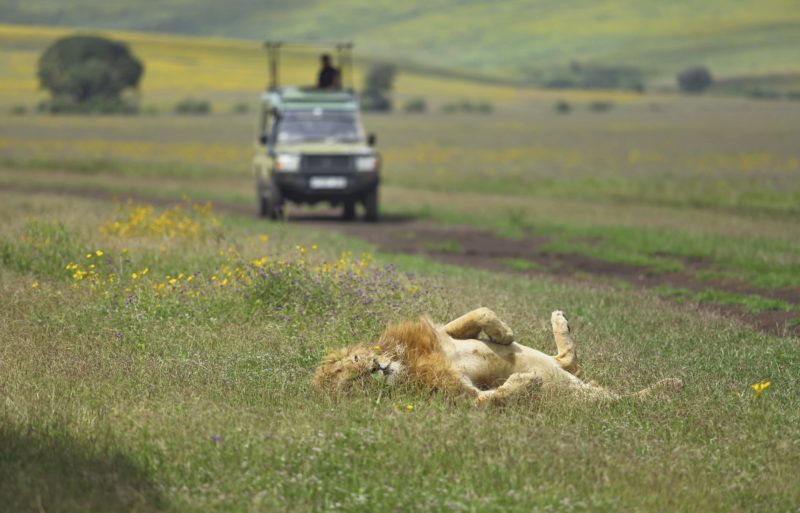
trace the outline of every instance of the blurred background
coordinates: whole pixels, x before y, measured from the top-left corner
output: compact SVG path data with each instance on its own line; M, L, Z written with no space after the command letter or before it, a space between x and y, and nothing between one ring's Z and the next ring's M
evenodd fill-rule
M269 79L264 39L300 42L351 41L356 45L352 83L369 101L368 81L383 83L378 102L363 101L365 129L376 134L383 163L380 207L385 219L436 222L446 243L389 246L383 230L332 225L393 250L424 252L450 258L464 253L476 234L451 235L455 223L505 236L539 238L504 257L503 269L585 273L662 287L666 296L684 298L711 289L704 301L727 301L757 312L781 312L781 327L792 321L800 284L797 255L800 174L800 3L780 0L652 3L637 1L554 2L547 0L496 2L373 2L183 1L4 1L0 7L0 182L5 188L101 195L136 195L143 198L210 200L238 212L255 213L252 163L260 99ZM115 83L114 94L85 102L53 91L48 80L81 78L52 70L44 52L60 38L76 35L98 36L119 43L137 64L129 84L86 70L102 88ZM280 58L282 84L312 85L319 68L318 49L285 49ZM303 219L302 210L289 209L289 219ZM589 259L587 264L565 264L570 258ZM665 279L669 273L683 273L676 283Z

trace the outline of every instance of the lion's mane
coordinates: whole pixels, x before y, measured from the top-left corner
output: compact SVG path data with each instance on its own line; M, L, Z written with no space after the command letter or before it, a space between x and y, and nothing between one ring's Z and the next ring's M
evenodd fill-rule
M327 356L314 375L314 383L317 388L323 390L342 390L342 383L355 381L369 372L367 362L364 361L368 355L374 355L376 351L392 360L401 362L404 367L404 378L411 383L437 391L457 394L463 391L461 380L440 346L440 334L430 318L422 317L417 320L390 324L383 333L377 343L379 349L363 344L335 351ZM344 372L349 373L347 381L340 380L339 375ZM352 357L364 355L359 360Z

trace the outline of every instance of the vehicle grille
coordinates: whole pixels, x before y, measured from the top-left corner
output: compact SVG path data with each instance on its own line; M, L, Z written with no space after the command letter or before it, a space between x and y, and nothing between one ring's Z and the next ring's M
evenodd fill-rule
M305 155L303 158L303 164L302 166L304 171L320 173L349 171L352 170L352 158L348 155Z

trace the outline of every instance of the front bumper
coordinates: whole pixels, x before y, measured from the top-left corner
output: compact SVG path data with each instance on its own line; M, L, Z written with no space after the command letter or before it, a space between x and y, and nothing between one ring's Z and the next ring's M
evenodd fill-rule
M273 176L273 182L280 190L283 197L294 202L340 201L344 200L357 199L375 190L379 183L379 172L319 173L311 173L297 172L293 173L275 172Z

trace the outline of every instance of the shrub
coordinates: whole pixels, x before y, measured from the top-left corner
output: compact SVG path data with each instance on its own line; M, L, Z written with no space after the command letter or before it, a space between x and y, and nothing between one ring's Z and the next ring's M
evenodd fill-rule
M447 104L442 105L442 112L446 114L453 114L457 112L458 108L459 107L455 104L451 103L447 103Z
M588 107L589 111L594 112L606 112L610 110L614 107L614 103L610 101L596 100L589 103Z
M469 100L464 99L466 100L461 100L461 101L458 106L458 107L460 111L469 113L474 111L474 108L473 103Z
M640 92L644 90L644 72L637 68L625 66L611 66L581 65L574 61L566 70L561 68L552 70L537 79L544 87L556 89L578 88L589 89L626 89Z
M362 109L368 111L378 111L387 112L392 110L392 103L389 95L393 88L393 83L396 72L396 67L388 63L375 63L369 69L365 78L364 90L362 96Z
M427 111L427 104L425 99L421 97L411 98L404 106L404 111L408 113L423 113Z
M692 93L699 93L709 88L713 82L712 76L708 68L703 66L697 66L688 68L680 72L677 76L677 81L680 88L683 92Z
M567 114L571 111L571 107L570 103L564 100L558 100L555 105L555 111L560 114Z
M67 96L58 96L48 100L42 101L37 107L37 111L55 114L68 113L78 113L87 114L92 113L115 114L133 114L139 111L136 103L114 98L96 97L84 102L79 102L72 98Z
M457 103L450 103L443 105L442 110L445 113L450 114L458 112L472 113L489 114L493 112L494 108L490 102L483 100L476 102L466 99L464 99Z
M790 100L800 101L800 91L791 91L786 94L786 98Z
M126 44L95 36L69 36L57 40L47 48L39 58L37 74L41 87L51 92L51 100L45 110L51 112L129 112L136 107L122 100L121 95L125 89L137 88L144 70L142 62L132 55Z
M27 114L28 110L27 106L20 104L16 105L14 105L10 110L10 114L15 115L23 115Z
M175 105L175 113L183 115L202 115L210 113L211 109L211 105L209 101L200 99L196 99L189 97L191 98L185 98Z
M481 100L476 106L476 112L484 114L491 114L494 110L494 105L489 102L485 100Z
M781 94L776 91L771 91L757 88L749 91L746 93L748 97L759 99L779 99Z
M141 109L141 113L148 116L153 116L158 115L160 111L158 107L156 105L148 104L150 105L146 105Z
M245 114L249 113L250 109L250 105L248 103L244 102L240 102L235 104L232 108L232 113L237 114Z
M383 96L364 96L361 101L361 106L363 111L380 112L390 112L392 109L392 102L390 98Z

